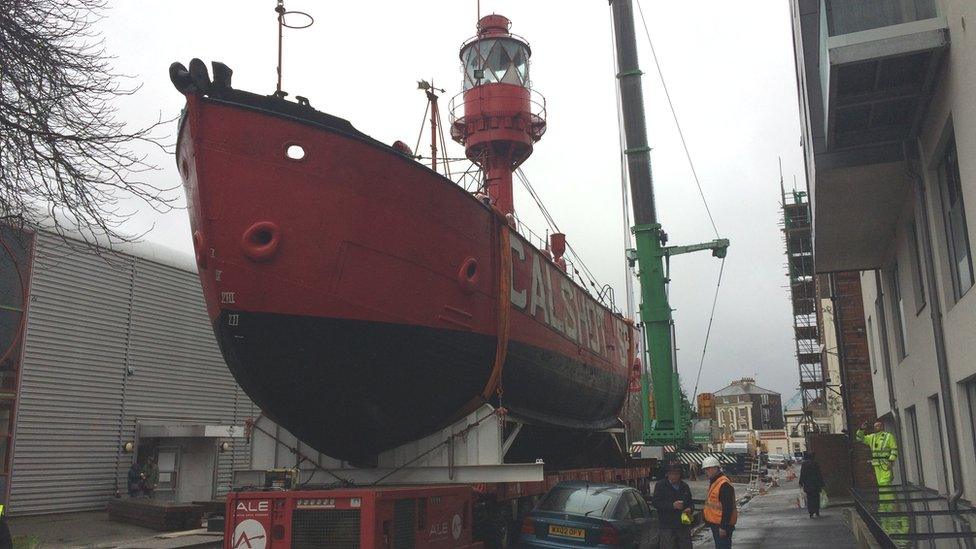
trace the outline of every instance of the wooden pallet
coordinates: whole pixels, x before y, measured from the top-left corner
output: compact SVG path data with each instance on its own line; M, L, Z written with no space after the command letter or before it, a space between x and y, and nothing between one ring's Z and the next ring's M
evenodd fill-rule
M110 501L108 509L110 519L148 528L159 531L174 531L200 528L203 517L208 512L205 506L189 503L181 503L161 502L145 499L115 499Z

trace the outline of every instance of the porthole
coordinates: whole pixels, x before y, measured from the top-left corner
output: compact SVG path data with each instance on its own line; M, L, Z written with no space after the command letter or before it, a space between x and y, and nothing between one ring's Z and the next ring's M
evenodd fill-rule
M266 227L262 227L250 233L250 240L257 246L265 246L271 243L273 239L273 235L270 229Z
M290 144L286 146L285 153L287 158L291 159L296 161L304 159L306 155L306 151L301 145L295 144Z

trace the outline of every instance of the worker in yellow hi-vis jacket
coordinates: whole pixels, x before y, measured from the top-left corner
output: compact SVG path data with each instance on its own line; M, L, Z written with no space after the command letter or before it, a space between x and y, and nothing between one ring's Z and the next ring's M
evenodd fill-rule
M878 421L874 424L874 433L864 434L869 425L865 422L855 433L855 438L870 447L872 452L871 463L874 469L878 487L889 486L892 481L892 466L897 457L897 444L894 435L884 430L882 422Z
M12 549L13 545L11 536L4 511L5 511L5 505L0 503L0 549Z

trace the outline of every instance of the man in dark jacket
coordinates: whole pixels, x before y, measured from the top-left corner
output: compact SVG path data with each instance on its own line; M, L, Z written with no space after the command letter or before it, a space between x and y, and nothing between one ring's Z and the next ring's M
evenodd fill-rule
M686 514L690 518L693 508L692 496L689 485L681 479L682 475L681 465L673 464L668 467L666 478L656 482L653 497L653 504L659 514L660 540L660 549L692 549L692 543L690 525L690 520L686 520L687 525L682 523L682 515Z
M149 456L142 470L143 478L141 486L144 497L148 498L152 498L153 494L159 483L159 469L156 463L156 458L153 456Z
M803 489L806 496L808 513L811 518L820 516L820 492L824 486L824 482L819 465L814 459L814 452L807 452L801 467L801 471L798 483Z
M129 498L136 498L140 496L142 489L142 483L145 477L144 473L142 471L142 465L134 461L127 473L127 487Z

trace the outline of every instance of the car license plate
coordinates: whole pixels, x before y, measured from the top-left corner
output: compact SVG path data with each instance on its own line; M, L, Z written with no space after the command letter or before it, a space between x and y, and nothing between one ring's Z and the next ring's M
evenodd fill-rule
M554 525L549 525L549 534L557 536L581 539L585 537L585 529Z

